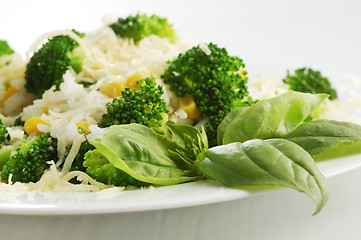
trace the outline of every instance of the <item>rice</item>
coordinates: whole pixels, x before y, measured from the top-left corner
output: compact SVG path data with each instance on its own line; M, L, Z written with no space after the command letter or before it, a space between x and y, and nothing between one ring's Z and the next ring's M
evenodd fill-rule
M279 83L274 79L265 77L257 77L259 78L251 79L248 83L248 88L250 96L255 99L259 99L260 100L274 97L287 91L287 88Z
M32 117L39 116L47 125L38 125L38 129L45 132L50 132L51 136L58 139L58 145L59 159L62 159L66 152L68 147L73 143L76 137L80 135L78 132L76 124L81 121L85 121L89 123L95 123L100 120L101 116L106 110L106 103L110 101L108 97L95 90L89 92L84 86L75 82L75 78L70 71L67 71L64 76L64 81L60 86L60 90L56 92L54 87L44 93L42 99L35 100L33 104L24 108L22 114L22 120L25 121Z
M37 124L38 129L42 132L49 132L51 136L58 139L57 149L59 158L51 162L51 166L37 183L16 184L17 188L26 191L97 191L111 187L97 182L85 173L78 171L70 171L70 167L80 147L81 142L86 138L78 132L77 123L84 121L88 124L91 132L87 137L88 140L102 136L106 130L99 128L96 124L106 112L106 106L112 99L98 91L104 83L119 82L125 83L127 78L138 72L146 72L155 77L157 85L161 85L164 91L163 98L169 110L169 119L177 123L191 124L194 120L188 120L187 115L179 106L178 101L174 94L170 92L160 78L161 74L165 71L168 61L173 59L190 48L192 44L182 42L170 43L168 39L153 35L143 39L136 44L132 41L118 38L110 28L106 27L87 34L82 38L70 31L57 31L46 33L34 41L24 59L16 54L11 55L11 64L5 69L0 67L1 71L11 72L0 79L0 94L4 95L6 90L4 86L6 81L16 88L16 92L0 105L1 118L6 125L11 125L19 116L23 122L32 117L40 117L44 124ZM34 52L48 39L59 35L68 35L80 44L75 50L75 54L85 55L82 65L83 69L81 73L77 74L71 70L66 71L58 90L53 87L44 92L42 98L36 99L24 89L25 81L25 66ZM25 135L23 127L10 127L9 132L14 146L19 146L22 139L30 142L35 138L36 134ZM82 184L72 184L67 181L77 178ZM0 184L0 190L9 191L7 184ZM87 82L94 84L89 87L85 88L80 82ZM1 57L0 64L10 59ZM62 164L62 170L58 169Z
M70 31L56 31L47 33L39 37L32 45L24 60L17 54L9 55L13 57L0 57L0 66L8 61L12 63L0 70L0 89L0 94L4 95L6 91L4 84L9 83L16 88L16 93L0 103L0 112L4 114L0 116L4 124L11 125L19 116L23 122L33 117L40 117L44 124L37 124L38 129L42 132L49 132L51 136L58 139L57 149L59 158L51 161L49 170L45 172L38 182L25 184L19 183L12 184L17 191L62 191L81 192L102 191L98 196L117 193L124 188L114 188L110 190L103 190L113 187L97 182L85 173L80 171L70 171L71 166L85 138L83 134L78 131L77 123L84 121L89 125L90 134L85 137L89 140L103 136L106 130L99 128L96 124L107 110L106 105L113 100L98 91L102 85L107 83L118 82L125 83L128 78L137 72L147 72L155 78L157 85L161 85L164 91L163 98L169 110L168 119L176 124L193 124L194 120L188 119L187 113L179 106L178 98L168 88L161 79L161 75L168 66L168 61L173 59L193 46L195 44L180 42L170 43L168 39L152 35L143 39L136 44L133 41L119 38L110 28L106 27L87 34L82 38ZM57 91L54 86L45 92L40 100L28 93L24 87L25 81L25 67L31 56L47 39L59 35L68 35L80 44L75 50L75 54L85 55L81 73L77 74L72 70L68 70L63 76L63 81ZM249 80L248 86L250 94L254 99L264 99L272 97L287 91L285 87L271 79L263 78ZM23 127L9 127L8 129L13 146L18 146L25 137L27 142L35 138L35 134L25 136ZM12 188L7 184L0 183L0 192L13 192ZM206 44L199 44L200 49L208 56L211 52ZM195 126L200 128L208 119L203 119ZM73 184L68 181L76 178L81 184ZM87 82L93 84L89 87L85 88L81 82Z

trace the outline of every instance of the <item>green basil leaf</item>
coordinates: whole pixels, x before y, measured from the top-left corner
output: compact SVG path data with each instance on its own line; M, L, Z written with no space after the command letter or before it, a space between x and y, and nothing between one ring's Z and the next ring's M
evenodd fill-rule
M290 141L283 139L271 139L265 140L255 139L241 143L237 142L212 148L206 151L204 158L196 161L194 165L195 169L209 178L217 180L229 187L236 187L244 185L279 185L289 187L305 193L318 205L315 214L319 212L325 204L328 198L328 189L325 178L319 170L311 156L298 145Z
M197 178L194 171L178 159L174 159L168 150L176 151L179 146L164 136L157 134L151 129L142 125L136 124L121 125L111 126L104 136L100 138L91 140L91 142L101 154L107 158L112 165L128 174L138 180L149 183L160 185L169 185L176 184L193 180Z
M192 126L188 125L175 124L171 123L167 123L168 130L169 130L171 134L170 139L177 144L186 151L190 153L188 154L194 155L195 159L198 154L205 148L208 148L208 143L207 138L204 138L204 130L202 131L203 133L202 133L196 128Z
M222 145L222 140L224 136L224 134L229 124L241 114L246 111L250 107L239 107L241 108L236 108L234 109L228 114L226 116L219 125L217 129L217 139L218 145Z
M197 128L189 125L174 124L172 123L167 123L167 127L169 131L167 135L171 135L168 137L175 143L179 146L175 151L171 149L168 150L171 155L173 159L178 159L188 166L188 168L192 168L192 164L196 159L199 154L205 149L208 149L208 142L206 134L203 129L201 133Z
M243 142L252 139L265 139L282 137L294 129L304 121L313 111L328 95L326 94L314 94L294 92L287 92L276 97L260 101L255 104L242 113L237 116L234 120L229 123L224 132L222 143L226 144L234 142Z
M313 156L314 156L315 160L322 160L345 156L353 154L361 153L361 126L353 123L330 120L317 120L305 123L304 123L288 134L283 137L297 144L303 148Z

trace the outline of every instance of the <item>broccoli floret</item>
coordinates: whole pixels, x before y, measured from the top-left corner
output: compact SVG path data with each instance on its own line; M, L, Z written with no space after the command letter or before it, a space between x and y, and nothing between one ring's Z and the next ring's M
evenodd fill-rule
M3 168L6 163L10 158L12 152L16 150L14 147L10 146L3 146L2 148L1 146L0 153L0 170L1 172Z
M69 36L61 35L52 38L46 43L36 52L34 54L27 65L25 76L26 83L25 87L27 91L32 93L36 96L40 98L45 91L54 85L56 86L56 90L59 90L59 86L63 81L63 75L71 66L78 74L81 70L82 66L82 57L80 56L74 55L72 51L80 45Z
M84 88L88 88L96 83L96 82L81 81L77 83L79 83L79 84L83 85Z
M84 156L87 152L95 149L95 147L91 144L90 144L88 140L85 140L81 145L77 155L76 156L72 164L70 171L81 171L85 172L86 170L86 169L83 165L84 160Z
M14 127L19 126L23 127L25 123L26 122L22 120L21 117L17 117L19 118L16 118L13 124Z
M132 40L136 43L145 37L153 34L163 38L166 37L171 41L169 42L175 42L177 38L177 35L170 24L168 24L168 20L165 18L161 18L157 15L153 15L150 17L144 14L138 14L134 16L130 16L126 18L120 18L114 23L108 26L115 32L115 34L123 38L134 39Z
M6 143L7 140L9 140L9 136L8 131L6 126L4 126L0 118L0 145Z
M332 88L331 84L327 78L323 76L319 71L314 70L310 68L301 68L294 71L296 72L292 76L288 70L287 77L282 81L289 86L290 90L301 92L316 94L317 93L326 93L330 95L328 98L332 100L337 99L337 94L336 89Z
M168 62L168 69L163 73L162 77L165 83L169 85L171 91L175 93L177 97L184 97L188 94L192 96L201 114L201 117L209 119L205 126L209 141L210 146L216 145L216 139L217 127L226 115L235 107L249 105L250 99L247 99L248 91L246 85L248 79L242 59L234 56L229 56L225 48L220 48L215 43L197 45L183 54L179 54L175 60Z
M14 53L14 50L10 48L10 47L7 42L7 41L0 40L0 57L4 55L9 55Z
M119 169L114 167L98 150L94 150L86 153L85 155L85 159L83 164L86 169L86 173L90 176L98 181L108 185L121 186L126 186L131 185L140 187L150 185L135 179L123 171Z
M13 182L22 182L26 183L31 182L36 182L40 179L44 172L44 171L48 169L50 165L49 165L48 161L55 160L58 158L57 149L57 139L51 137L49 133L45 133L37 136L32 142L28 143L23 140L21 147L18 147L15 154L11 155L10 159L7 161L1 174L1 179L8 183L10 173L12 175L11 180Z
M135 123L138 123L149 127L160 133L163 132L162 128L166 114L167 116L168 110L165 101L161 98L163 94L163 88L159 85L157 86L153 77L138 80L136 84L136 89L132 89L127 87L122 91L122 97L116 98L110 103L107 104L107 113L103 115L98 125L101 127L108 127L112 125Z

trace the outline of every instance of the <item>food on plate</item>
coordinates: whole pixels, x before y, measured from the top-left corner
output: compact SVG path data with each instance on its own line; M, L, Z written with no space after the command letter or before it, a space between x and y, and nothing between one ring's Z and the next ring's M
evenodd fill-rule
M246 86L247 80L247 73L244 69L245 65L240 57L229 56L227 50L212 43L208 44L200 44L188 50L170 62L168 67L161 77L168 86L171 91L175 93L177 97L183 98L188 98L195 103L199 116L197 114L192 118L201 119L208 118L205 126L210 146L215 146L216 142L217 128L223 119L233 108L251 105L252 101L248 96L248 91Z
M168 111L167 106L162 96L164 92L162 86L156 84L154 77L137 80L134 89L127 87L121 91L121 97L115 98L111 102L107 104L107 110L98 123L98 127L109 127L113 125L136 123L147 126L160 133L164 133L164 123L167 122L168 117L167 115Z
M162 18L156 15L148 16L145 14L137 14L134 16L129 16L126 18L120 18L115 22L110 24L109 27L113 30L115 34L122 38L132 39L136 43L142 39L148 36L152 35L156 35L162 38L168 38L170 42L175 42L178 37L172 26L168 22L167 18Z
M317 205L316 213L320 211L328 199L327 183L314 161L342 155L359 152L354 147L360 142L360 125L334 120L320 120L329 107L323 103L335 101L337 93L328 80L318 72L306 67L296 70L294 75L287 74L283 85L261 80L248 81L246 66L241 58L229 54L227 50L212 42L193 44L181 41L167 19L154 15L137 14L126 18L120 18L93 32L83 33L73 30L61 30L43 34L34 42L25 56L11 49L6 41L0 41L0 118L0 148L1 187L10 185L31 191L97 191L113 187L138 188L169 185L212 178L228 187L237 187L245 185L273 185L289 187L307 194Z
M15 52L13 51L15 50L11 49L12 48L8 45L7 41L0 40L0 56L7 55L9 55Z
M63 36L59 35L52 38L46 43L36 52L32 56L26 66L25 79L25 88L28 92L33 94L37 97L40 98L46 90L47 90L54 85L58 91L60 85L63 81L63 76L70 67L77 73L81 71L81 56L72 53L75 48L79 46L79 44L69 36Z
M322 76L321 72L310 68L301 68L294 71L296 72L292 76L288 70L286 78L282 81L287 84L291 90L302 92L314 93L325 93L329 94L329 98L332 100L337 99L337 94L336 90L332 87L330 82L327 77Z

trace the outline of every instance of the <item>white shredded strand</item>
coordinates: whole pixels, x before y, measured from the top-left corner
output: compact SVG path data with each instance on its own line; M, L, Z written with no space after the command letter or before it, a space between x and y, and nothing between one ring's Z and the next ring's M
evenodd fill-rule
M23 121L33 117L40 117L45 124L38 124L38 131L49 132L51 136L58 139L57 148L59 159L49 162L50 166L37 183L20 183L11 181L12 175L9 175L9 184L0 183L0 192L9 192L8 198L0 193L0 199L15 200L19 191L32 192L98 192L97 196L101 197L124 190L124 187L114 187L99 182L82 171L70 171L73 162L79 150L81 143L85 138L78 133L77 123L84 121L89 125L90 134L86 136L89 141L103 136L109 128L101 128L96 125L107 111L106 104L113 100L99 91L104 84L114 82L126 83L128 78L138 72L145 71L155 77L157 85L161 85L164 90L163 98L169 110L168 119L179 124L193 124L194 120L188 119L187 113L180 108L178 98L169 90L160 77L168 66L168 62L195 45L194 43L186 43L179 41L175 43L170 43L169 39L152 35L144 38L136 44L131 40L119 38L110 27L105 26L96 31L88 33L82 38L72 31L60 30L46 33L38 37L33 43L24 58L18 54L0 57L0 89L0 97L6 92L5 83L15 87L18 91L6 100L0 107L0 117L6 125L11 125L19 115ZM42 98L36 99L24 89L26 65L32 54L38 50L41 45L49 39L61 35L68 35L80 45L73 52L84 57L81 72L76 74L71 68L63 76L63 81L57 90L54 86L44 92ZM251 96L255 99L263 99L275 96L288 90L285 87L272 80L264 78L249 79L248 88ZM23 140L29 143L36 137L35 132L26 136L23 128L16 128L10 127L9 132L15 147ZM326 103L326 107L329 111L322 114L336 118L342 115L336 110L346 105L335 105L331 103ZM205 43L198 45L206 55L212 54L209 48ZM196 126L200 129L209 120L205 118L198 122ZM93 84L87 88L79 83L84 81ZM77 184L69 183L70 179L76 179L81 183Z
M68 173L62 178L66 181L68 181L76 177L76 178L84 184L88 184L89 183L94 186L99 188L100 189L106 189L110 186L99 182L95 180L85 173L81 171L73 171Z
M66 174L69 172L75 158L79 151L80 147L82 143L85 139L84 135L78 135L74 140L71 148L64 162L64 164L61 172L62 174Z
M94 192L111 187L111 186L98 182L90 177L86 173L79 171L74 171L64 174L58 170L54 162L55 161L50 161L50 166L49 170L44 173L39 181L35 183L31 183L25 184L28 186L28 190L33 191L37 191L42 192L46 191L65 192ZM68 181L72 179L79 177L87 180L86 184L83 182L79 184L73 184Z
M206 43L201 43L199 46L199 47L206 55L210 55L211 53L211 51Z

